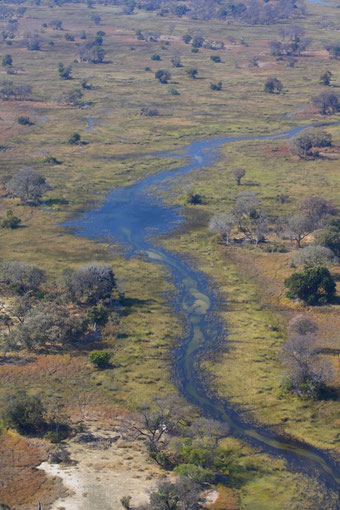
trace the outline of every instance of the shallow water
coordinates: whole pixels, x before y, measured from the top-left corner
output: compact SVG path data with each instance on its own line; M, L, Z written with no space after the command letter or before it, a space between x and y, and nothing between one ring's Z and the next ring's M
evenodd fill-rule
M184 148L181 157L186 156L186 164L180 168L167 170L145 178L132 186L118 188L110 192L104 204L93 210L86 212L76 219L67 223L78 235L97 240L114 241L123 245L126 251L126 257L139 256L163 265L170 271L177 293L173 303L174 308L185 324L186 335L178 341L180 346L176 352L174 372L180 391L188 400L202 409L203 414L227 422L233 434L248 441L269 453L286 459L290 468L316 477L330 488L340 490L340 467L326 453L304 444L284 438L268 429L251 424L226 401L212 396L198 376L199 368L199 360L203 352L226 336L222 323L218 316L218 299L207 277L195 268L193 264L185 260L178 255L159 246L156 240L159 235L168 233L183 222L180 207L170 205L155 197L155 192L165 192L170 185L184 175L212 164L217 158L221 147L229 142L254 140L268 140L289 138L300 132L313 126L307 125L293 129L288 132L269 136L249 137L226 137L213 140L197 141Z

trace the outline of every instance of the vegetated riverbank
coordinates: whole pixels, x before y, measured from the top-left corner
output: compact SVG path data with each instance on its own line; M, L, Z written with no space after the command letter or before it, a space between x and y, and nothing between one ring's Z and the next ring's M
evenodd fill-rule
M214 297L205 278L174 254L156 247L150 240L150 235L163 234L181 221L178 208L165 205L148 194L148 190L165 191L168 179L178 178L182 175L211 163L219 147L224 143L249 140L246 136L238 140L233 138L214 141L196 142L186 149L190 163L179 169L167 171L143 180L132 187L117 189L112 192L103 206L82 216L69 224L80 235L96 239L111 235L126 246L129 256L139 253L166 266L171 272L178 294L176 299L180 304L179 308L189 332L179 353L176 373L180 380L180 386L184 394L189 400L202 408L203 412L230 423L232 431L238 435L244 436L252 443L257 444L272 454L278 453L286 458L291 466L296 469L316 473L321 481L325 481L329 488L337 488L339 481L339 468L326 454L311 447L291 440L284 440L274 433L244 421L236 411L214 399L206 391L205 385L201 385L197 374L198 360L197 356L207 345L211 345L223 332L221 322L212 316ZM288 133L265 137L264 140L287 138L310 126L295 129ZM257 141L264 141L260 136Z

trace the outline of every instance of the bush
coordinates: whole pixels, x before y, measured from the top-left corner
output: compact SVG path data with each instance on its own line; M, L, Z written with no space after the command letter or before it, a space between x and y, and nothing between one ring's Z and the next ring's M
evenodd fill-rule
M222 89L222 82L220 81L216 83L210 83L210 86L211 90L216 91L221 91Z
M1 224L1 228L14 229L18 228L22 220L14 215L12 210L7 210L6 214L6 218L2 220Z
M106 368L110 365L111 355L109 352L105 351L95 351L90 354L89 358L91 363L96 367L101 369Z
M51 156L47 156L44 160L44 164L45 163L53 165L59 165L63 163L60 161L55 157Z
M19 118L18 116L17 122L21 125L33 125L33 123L28 116L20 116Z
M193 79L196 79L198 72L198 70L193 68L194 69L190 69L186 71L189 77Z
M13 62L12 56L8 54L4 56L2 61L2 65L3 67L12 66Z
M166 84L171 78L171 74L169 71L165 70L158 70L155 74L155 78L159 80L161 82L159 83Z
M156 61L161 61L161 59L160 55L156 54L154 54L153 56L152 54L151 60Z
M283 91L283 86L280 80L279 80L275 77L269 77L265 83L264 90L265 92L270 93L281 93L282 89Z
M173 88L170 88L169 90L169 94L174 95L172 96L176 96L180 95L180 93L177 89Z
M194 191L188 191L187 194L186 199L186 203L193 205L197 205L202 203L202 199L201 195L198 194L193 192Z
M68 143L72 145L75 145L80 143L81 139L81 135L79 133L75 132L70 136L69 140L68 138Z
M151 107L142 107L140 111L140 114L143 116L151 117L160 115L159 114L159 110L157 108Z
M206 469L200 466L197 466L193 464L181 464L174 468L174 472L180 476L184 476L195 482L199 484L212 483L215 477L213 471L209 469Z
M24 391L18 391L18 392L8 397L5 406L4 416L9 425L13 427L20 432L27 433L35 433L39 432L43 429L45 424L44 419L45 409L39 396L30 396Z
M108 310L104 307L100 305L92 307L88 310L88 311L87 315L90 321L95 325L102 325L106 324L109 315Z
M287 297L291 299L300 299L309 305L324 305L333 299L336 289L336 284L328 269L324 267L307 267L302 272L294 274L285 280L285 286L288 288Z
M214 55L210 57L211 60L216 63L221 63L221 57L217 55Z
M295 252L292 257L292 260L295 266L306 266L311 267L322 266L326 266L334 262L334 255L332 251L328 248L322 246L316 245L310 245L312 246L307 246Z

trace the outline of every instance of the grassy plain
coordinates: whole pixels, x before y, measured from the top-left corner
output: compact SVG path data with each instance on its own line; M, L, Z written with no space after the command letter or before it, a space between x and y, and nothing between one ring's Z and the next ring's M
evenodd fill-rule
M67 218L102 201L109 188L130 184L144 176L180 164L174 158L158 158L158 152L179 148L193 140L212 136L266 134L285 131L296 125L322 119L310 107L310 98L322 90L318 82L321 72L329 69L333 72L335 85L340 83L340 71L322 48L322 40L337 40L337 32L315 26L322 16L331 22L340 11L308 4L309 16L298 21L313 38L313 45L292 69L269 55L266 41L277 38L278 26L253 27L158 17L151 13L123 16L119 8L95 7L103 22L97 27L91 20L92 10L73 3L62 7L30 6L20 24L19 35L10 47L2 42L1 55L11 53L17 73L8 77L3 69L0 78L33 85L32 99L24 102L4 101L0 103L0 177L5 178L24 166L36 168L45 175L52 188L47 198L68 201L46 208L27 209L4 195L0 205L0 216L10 207L23 219L24 228L0 234L1 258L28 261L40 265L54 278L64 269L93 259L112 262L126 300L119 327L104 338L104 345L114 353L114 371L96 372L88 366L87 349L62 355L24 356L19 364L1 364L2 396L19 385L50 398L62 395L73 414L77 402L74 391L80 387L86 396L86 414L99 422L125 412L127 406L158 392L174 391L171 375L171 349L180 332L180 324L166 305L172 288L160 266L136 259L125 260L118 248L75 237L59 225ZM227 306L220 311L228 327L227 352L220 358L207 361L206 368L213 376L216 389L246 409L254 419L279 427L288 433L339 454L337 402L305 403L282 394L280 387L282 372L278 359L279 347L284 338L286 321L295 310L283 297L283 280L290 272L288 255L236 249L225 250L213 242L207 232L207 221L200 220L187 225L185 232L165 243L195 257L199 266L214 278L221 293L227 297ZM223 149L220 161L213 167L188 177L187 181L204 197L204 205L198 206L199 218L229 210L238 191L230 176L230 168L241 166L248 171L241 191L258 191L267 207L283 214L293 210L299 197L315 194L339 201L338 161L329 159L304 163L292 158L283 141L277 142L232 144ZM247 452L255 458L251 476L235 492L241 508L273 510L273 495L277 498L277 509L300 507L307 480L287 472L281 462ZM75 62L81 30L93 35L99 30L105 31L106 63L94 65ZM311 311L322 325L320 329L325 346L338 349L338 315L335 306ZM186 32L199 33L212 40L225 40L226 49L218 52L204 49L195 54L180 39ZM72 108L59 101L64 91L79 87L83 77L89 77L94 89L84 93L85 108ZM36 28L43 39L42 51L32 53L22 46L21 35ZM263 93L263 82L273 74L284 83L284 94L271 96ZM138 28L146 35L159 33L172 43L137 41L135 32ZM58 62L73 65L73 80L65 81L58 79ZM172 72L170 83L162 86L154 77L154 71L164 68ZM140 116L142 106L158 107L162 115L152 118ZM87 145L71 146L66 141L75 130L80 133ZM53 19L61 19L65 30L57 31L40 26ZM174 186L170 201L183 202L182 183ZM16 121L18 115L29 115L36 125L28 127L19 126ZM280 207L274 197L280 193L289 194L290 202ZM211 92L209 82L223 80L223 91ZM183 67L171 68L171 57L180 55ZM188 68L198 68L198 79L192 80L185 74ZM28 486L20 502L25 509L27 498L35 496ZM53 166L43 162L49 154L63 163ZM251 69L248 63L253 56L259 56L260 67ZM338 147L340 142L339 128L330 128ZM220 54L223 63L213 63L209 57ZM236 454L245 446L231 441ZM65 41L67 31L75 36L76 42ZM160 63L150 60L155 52L162 57ZM175 87L181 94L175 97L168 92Z

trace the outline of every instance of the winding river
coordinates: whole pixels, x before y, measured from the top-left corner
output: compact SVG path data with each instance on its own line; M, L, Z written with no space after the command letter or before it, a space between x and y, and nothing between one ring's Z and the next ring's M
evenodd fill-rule
M155 175L148 176L132 186L116 188L108 194L106 201L96 209L84 213L78 218L67 223L76 234L100 241L113 239L125 248L126 257L139 256L162 265L170 271L177 292L172 305L183 320L185 333L179 342L175 357L174 368L180 391L187 400L201 408L203 414L228 423L232 434L244 439L268 453L286 459L289 469L314 476L329 488L338 491L340 487L340 466L334 462L328 454L313 447L281 436L269 429L250 423L233 407L226 401L213 396L199 377L199 363L202 353L214 345L225 334L223 325L218 316L218 299L207 277L195 268L194 264L176 254L157 245L157 236L170 232L184 221L180 207L167 204L155 195L155 191L165 192L169 186L186 174L212 164L216 159L222 146L231 142L246 141L259 141L289 138L298 133L313 126L307 125L295 128L285 133L268 136L248 137L228 137L195 142L184 148L181 157L185 155L185 165L179 168L162 171Z

